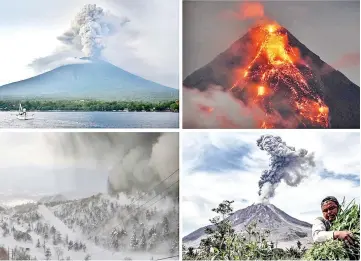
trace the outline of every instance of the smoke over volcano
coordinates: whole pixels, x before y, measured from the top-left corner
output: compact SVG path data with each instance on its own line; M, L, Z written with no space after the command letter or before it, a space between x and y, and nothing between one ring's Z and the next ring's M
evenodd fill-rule
M134 189L141 190L145 190L149 189L178 170L179 162L179 154L178 133L65 133L52 136L48 136L48 143L52 145L52 150L60 157L64 157L72 159L76 161L80 158L89 158L93 161L102 166L108 166L109 171L108 184L109 192L128 192ZM176 181L178 176L178 171L173 176L163 182L164 186L168 187Z
M312 153L308 154L308 151L304 149L297 150L293 147L286 145L279 136L263 135L257 140L257 146L262 150L266 151L270 156L270 170L264 170L259 182L259 194L264 201L274 197L276 188L282 180L286 182L287 185L295 187L303 181L308 175L311 169L315 167L314 154Z
M94 4L89 4L84 6L80 12L75 17L71 24L71 28L62 35L57 38L59 40L63 43L71 46L78 50L80 50L88 57L98 57L104 47L103 37L110 35L116 31L117 27L123 26L130 21L127 17L119 18L118 23L113 23L117 21L109 14L104 12L103 8L98 7Z

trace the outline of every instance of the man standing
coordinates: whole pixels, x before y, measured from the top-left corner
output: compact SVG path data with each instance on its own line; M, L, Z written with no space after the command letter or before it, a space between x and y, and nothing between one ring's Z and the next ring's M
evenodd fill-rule
M324 217L317 218L314 222L312 229L312 236L314 242L324 242L331 239L338 239L346 241L351 244L353 244L352 232L348 231L330 231L333 222L336 218L340 209L340 205L337 199L333 196L329 196L322 200L321 205L321 209Z

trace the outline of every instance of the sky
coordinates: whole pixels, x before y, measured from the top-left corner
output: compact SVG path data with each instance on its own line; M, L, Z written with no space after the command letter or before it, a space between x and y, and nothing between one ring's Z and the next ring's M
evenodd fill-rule
M63 133L49 133L31 132L25 133L17 132L13 133L9 132L2 132L0 135L0 205L12 205L21 203L35 201L46 195L54 195L59 193L64 195L69 199L89 196L94 194L107 192L107 183L109 166L88 155L62 155L58 151L54 150L54 146L59 146L56 140ZM90 142L87 146L89 150L96 145Z
M295 1L267 1L261 2L264 7L264 12L267 17L275 20L290 31L296 38L324 61L338 70L356 84L360 86L360 1L355 0L349 1ZM231 44L244 35L255 20L242 20L231 18L235 16L225 15L239 10L241 1L204 1L186 0L183 5L183 79L212 60L219 54L229 48Z
M178 88L179 66L179 0L79 0L75 1L69 0L34 0L30 1L16 0L11 1L5 0L0 0L0 85L22 80L36 75L54 68L55 63L58 66L69 63L71 58L85 56L80 51L76 52L56 39L70 28L72 20L85 4L95 4L111 14L113 24L118 24L125 16L129 21L126 25L112 34L102 38L105 48L102 52L102 58L123 69L147 79L174 88ZM49 68L30 66L40 58L48 58L56 59Z
M300 149L302 148L314 153L316 165L311 171L303 182L296 187L289 187L283 182L277 187L275 197L270 199L270 203L296 218L310 223L321 214L320 203L325 196L334 195L342 202L344 196L347 202L355 198L359 204L360 200L360 137L358 133L336 132L315 132L296 130L291 132L279 131L261 131L235 133L219 132L208 133L188 132L182 139L182 177L181 181L182 187L182 238L197 229L210 224L208 220L215 216L211 209L216 207L224 200L234 200L234 211L244 208L254 203L259 203L260 199L258 195L258 182L263 170L268 170L269 157L266 152L259 149L255 141L263 135L268 134L280 136L287 145Z

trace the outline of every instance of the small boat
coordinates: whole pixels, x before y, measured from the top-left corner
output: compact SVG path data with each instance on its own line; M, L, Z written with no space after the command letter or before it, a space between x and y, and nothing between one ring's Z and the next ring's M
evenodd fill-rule
M17 115L16 114L17 118L17 119L22 120L29 120L34 119L33 115L29 116L28 113L24 107L23 109L20 102L19 107L19 111Z

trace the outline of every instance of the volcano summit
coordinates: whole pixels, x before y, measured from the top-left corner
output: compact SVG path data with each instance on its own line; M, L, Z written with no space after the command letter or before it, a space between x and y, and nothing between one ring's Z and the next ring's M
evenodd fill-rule
M254 119L258 128L360 128L360 88L349 80L341 73L322 61L319 56L313 53L285 28L276 23L269 23L251 28L244 36L235 42L224 52L220 54L208 64L186 77L183 83L185 90L196 89L205 94L213 86L221 86L223 91L236 98L236 102L245 108L259 108L261 115ZM206 104L198 104L198 114L214 115L217 120L222 120L223 124L216 124L227 128L231 127L243 128L229 118L226 110L221 111ZM226 118L228 124L224 124ZM192 128L195 126L184 126Z

